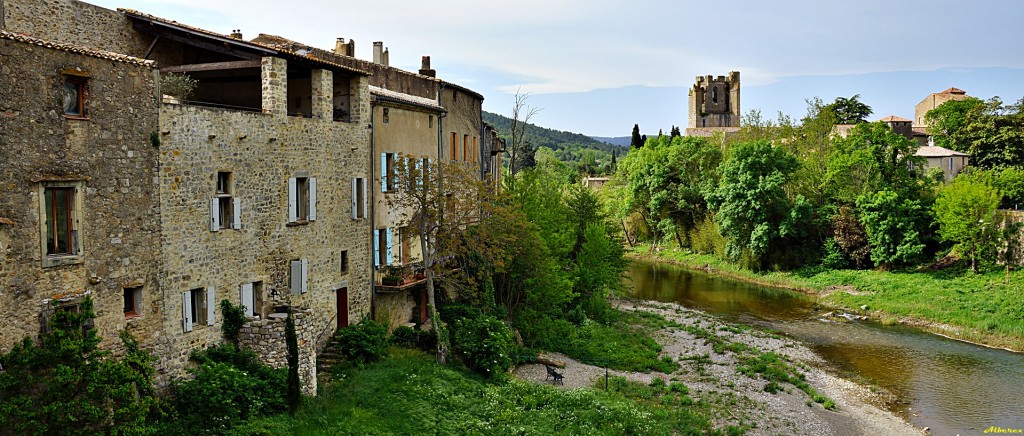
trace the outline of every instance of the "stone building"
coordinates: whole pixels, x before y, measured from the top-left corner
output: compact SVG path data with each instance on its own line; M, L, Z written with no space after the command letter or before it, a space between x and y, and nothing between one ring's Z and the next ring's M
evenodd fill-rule
M696 77L694 86L689 90L688 103L689 118L686 136L709 136L716 132L731 133L739 130L741 118L740 95L740 73L736 71L731 71L728 76L700 76Z
M915 106L915 113L913 123L913 127L928 127L925 117L928 111L936 108L947 101L961 101L970 97L964 91L955 87L951 87L941 92L930 94Z

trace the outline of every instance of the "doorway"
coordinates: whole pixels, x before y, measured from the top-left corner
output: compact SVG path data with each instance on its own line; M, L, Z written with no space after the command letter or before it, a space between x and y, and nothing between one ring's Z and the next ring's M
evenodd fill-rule
M347 287L336 290L337 321L337 329L339 330L348 326L348 294Z

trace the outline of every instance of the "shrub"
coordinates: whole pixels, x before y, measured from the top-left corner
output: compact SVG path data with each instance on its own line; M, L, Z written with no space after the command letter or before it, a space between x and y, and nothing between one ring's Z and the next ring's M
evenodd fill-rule
M835 238L830 238L826 240L824 245L825 255L822 260L822 265L827 268L832 269L843 269L849 266L849 262L844 254L836 242Z
M399 326L392 333L392 343L398 346L409 348L415 348L427 351L432 351L436 349L436 335L431 332L419 330L404 326Z
M224 319L222 323L222 332L225 340L233 344L238 345L239 333L246 320L245 312L242 305L235 305L225 299L220 304Z
M183 74L165 74L160 77L160 88L162 94L173 96L182 100L187 100L198 86L198 80L194 79L187 75Z
M346 359L357 364L377 361L386 356L389 344L387 325L367 318L357 324L338 331L334 337L339 349Z
M691 247L695 252L702 254L711 254L724 257L726 241L720 232L713 216L709 217L695 224L694 228L690 231L688 236L690 241Z
M464 363L471 370L490 376L504 374L513 364L512 354L515 348L514 339L510 331L503 322L492 316L483 315L471 318L460 318L455 321L452 329L453 351Z

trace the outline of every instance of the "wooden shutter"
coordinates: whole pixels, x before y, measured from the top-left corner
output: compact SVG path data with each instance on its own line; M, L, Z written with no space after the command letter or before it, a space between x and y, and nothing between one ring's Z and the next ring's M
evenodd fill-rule
M215 321L215 309L216 305L215 294L215 290L212 286L206 288L206 325L214 325Z
M368 181L364 178L362 180L363 201L361 205L360 214L361 217L366 218L368 217L368 203L369 199L368 194Z
M293 294L300 294L302 291L301 279L302 269L302 260L294 260L290 262L290 292Z
M182 293L182 316L183 328L184 332L188 332L192 331L192 327L193 321L191 317L191 292L187 291Z
M387 153L381 153L380 158L381 171L380 172L381 188L381 192L388 192L388 182L387 180L388 176L387 165Z
M240 303L244 308L245 313L248 318L254 316L254 304L253 283L245 283L240 286Z
M220 219L219 202L219 198L213 197L210 202L210 231L215 232L219 230L221 226Z
M351 211L352 219L356 219L359 218L357 211L358 211L357 207L358 195L358 187L357 178L353 178L351 182L352 189L351 190L351 197L352 209Z
M317 211L316 207L317 201L317 179L312 177L308 179L308 183L309 195L308 197L309 201L308 210L308 221L315 221L317 218Z
M386 264L389 265L393 264L393 228L387 228L385 233L386 237Z
M308 290L308 260L304 258L300 260L301 266L301 290L300 288L301 293L306 293Z
M288 178L288 221L291 222L297 221L298 217L297 200L297 182L296 178Z
M377 267L380 265L380 255L379 257L380 249L379 245L380 241L380 236L379 238L380 230L378 229L374 229L373 234L373 252L374 266Z
M242 229L240 218L240 198L236 197L232 199L233 203L232 228L238 230Z

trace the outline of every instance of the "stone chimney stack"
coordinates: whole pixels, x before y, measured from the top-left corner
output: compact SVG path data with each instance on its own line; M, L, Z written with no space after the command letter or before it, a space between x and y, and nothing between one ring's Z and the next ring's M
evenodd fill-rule
M232 30L232 33L228 36L231 38L238 40L242 40L243 36L240 29L234 29L236 30Z
M334 49L334 53L340 55L354 57L355 55L355 44L354 40L350 40L346 43L345 38L341 37L336 39L336 45Z
M389 58L389 49L385 46L382 56L382 63L385 67L390 65Z
M384 60L383 51L383 41L374 41L373 44L373 57L372 62L378 64L383 64Z
M432 77L436 77L436 71L433 69L431 69L430 62L430 56L422 56L421 61L421 67L419 71L420 75Z

